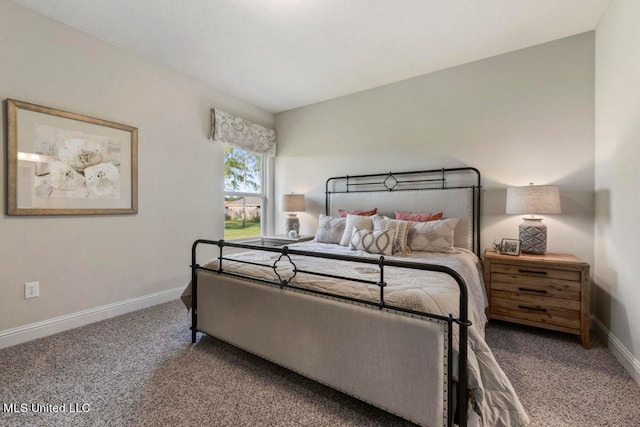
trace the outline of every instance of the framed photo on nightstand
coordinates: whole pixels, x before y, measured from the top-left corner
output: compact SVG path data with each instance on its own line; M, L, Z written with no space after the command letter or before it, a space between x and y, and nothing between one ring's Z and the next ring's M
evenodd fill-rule
M519 256L520 248L520 243L519 239L513 239L503 238L502 240L500 253L507 255Z

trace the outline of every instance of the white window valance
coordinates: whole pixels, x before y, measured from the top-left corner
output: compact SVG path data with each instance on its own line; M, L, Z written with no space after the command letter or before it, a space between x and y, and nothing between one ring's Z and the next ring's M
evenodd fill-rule
M212 109L212 122L210 138L212 140L232 145L237 148L258 153L272 156L276 155L277 138L276 131L217 109Z

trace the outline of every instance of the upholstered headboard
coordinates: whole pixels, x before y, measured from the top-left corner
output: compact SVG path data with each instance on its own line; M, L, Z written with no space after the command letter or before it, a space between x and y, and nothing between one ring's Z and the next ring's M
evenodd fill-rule
M326 214L335 217L339 216L338 209L348 209L369 210L377 207L377 213L395 218L395 210L416 213L443 211L443 218L460 218L455 230L455 246L470 249L480 256L480 173L474 168L456 168L432 170L336 177L330 178L326 185Z

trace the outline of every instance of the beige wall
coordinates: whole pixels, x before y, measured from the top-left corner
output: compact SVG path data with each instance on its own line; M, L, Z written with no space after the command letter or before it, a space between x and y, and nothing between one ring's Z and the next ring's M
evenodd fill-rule
M477 167L483 175L484 189L482 235L483 246L488 247L496 237L517 237L520 216L505 216L506 187L511 185L558 184L561 188L562 214L545 218L548 227L549 251L574 253L593 263L594 168L594 32L579 35L437 72L275 115L280 142L276 166L276 194L294 191L307 193L307 212L300 215L303 233L315 233L318 213L324 210L324 182L329 176L467 165ZM284 219L281 214L276 221L276 229L282 232Z
M640 311L637 307L640 303L640 263L638 259L640 236L640 229L637 216L640 211L640 70L640 2L633 0L614 0L596 29L596 149L595 178L596 204L595 231L595 268L596 298L595 313L598 319L611 331L613 348L624 363L635 365L636 380L640 383Z
M208 140L209 110L215 106L265 125L274 125L272 115L215 89L93 38L8 1L0 0L0 99L12 98L131 125L139 128L139 214L123 216L39 217L1 217L0 222L0 331L182 286L189 280L190 246L196 238L220 237L223 228L222 149ZM40 298L24 300L23 282L40 281ZM3 166L0 184L4 191L6 179ZM0 164L5 165L5 153L3 149L0 154ZM6 131L4 118L0 130L5 140ZM2 117L6 115L6 103L2 103ZM3 214L6 210L4 196L1 203Z

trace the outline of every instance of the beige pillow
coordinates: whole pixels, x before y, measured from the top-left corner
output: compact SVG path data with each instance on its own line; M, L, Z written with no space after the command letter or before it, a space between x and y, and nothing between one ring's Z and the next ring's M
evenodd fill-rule
M384 230L374 231L361 228L354 226L353 228L352 237L348 247L352 250L361 250L373 254L392 255L393 251L393 243L395 235L395 230Z
M319 225L315 237L315 241L323 243L328 243L339 244L343 235L346 223L346 218L336 218L319 214Z
M459 221L458 217L449 219L439 220L425 222L415 223L409 231L408 238L408 245L411 251L430 252L454 252L454 230Z
M373 229L372 217L348 214L346 218L346 223L345 227L340 243L341 246L348 246L352 235L354 225L355 226L369 230Z
M395 230L395 235L393 249L393 254L403 254L411 251L410 250L407 244L408 233L414 222L410 221L396 220L386 217L380 217L378 216L373 218L373 230Z

